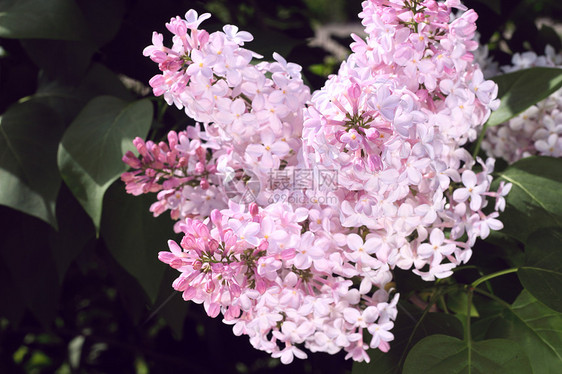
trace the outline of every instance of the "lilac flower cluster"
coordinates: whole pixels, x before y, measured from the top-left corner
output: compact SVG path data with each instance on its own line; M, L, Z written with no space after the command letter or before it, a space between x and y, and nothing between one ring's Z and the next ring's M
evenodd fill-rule
M155 33L144 53L159 65L161 73L149 81L156 95L160 95L203 125L169 135L167 144L135 139L139 157L127 152L123 160L134 169L122 176L132 194L158 192L158 200L150 209L157 215L170 210L177 231L185 234L179 244L169 240L169 251L160 252L159 259L181 273L172 286L188 300L203 304L209 317L223 316L225 323L233 325L235 335L248 335L253 346L287 362L308 356L303 349L333 353L343 350L355 361L369 361L367 348L389 349L399 296L393 286L393 268L410 269L426 281L449 277L455 267L469 260L475 240L503 227L497 216L504 208L509 185L501 185L499 191L490 191L494 160L475 160L464 148L498 105L496 84L485 80L473 57L476 14L455 0L439 3L432 0L365 0L361 19L368 35L365 41L353 35L352 54L323 88L311 95L301 78L300 67L275 54L275 62L251 63L258 55L242 47L253 36L230 25L212 35L198 27L210 15L188 11L184 19L174 18L166 26L173 35L173 48L164 47L162 35ZM295 176L299 170L333 171L338 185L313 183L302 188L289 188L289 184L267 182L272 173ZM256 183L251 204L232 201L232 191L248 192L250 180ZM453 7L464 13L451 22ZM279 202L271 197L281 195L291 197ZM496 203L484 212L491 198Z

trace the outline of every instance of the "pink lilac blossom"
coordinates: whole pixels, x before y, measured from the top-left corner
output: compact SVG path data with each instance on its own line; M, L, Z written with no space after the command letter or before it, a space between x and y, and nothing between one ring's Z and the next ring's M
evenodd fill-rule
M530 107L520 114L507 122L487 129L482 144L482 148L489 157L502 158L511 164L523 158L535 155L557 157L562 157L562 90L558 90L545 99ZM547 46L544 55L539 56L533 52L516 53L512 59L512 65L501 67L501 70L507 73L533 67L555 67L562 68L562 54L557 55L552 47Z
M252 63L259 55L242 47L254 37L230 24L212 35L198 26L211 15L188 11L184 19L173 17L166 26L173 35L171 48L164 46L163 36L156 33L143 53L157 63L162 72L149 81L155 93L202 124L168 136L168 143L134 140L139 156L129 152L123 159L133 170L121 176L131 194L159 192L151 210L156 216L168 210L176 222L175 229L184 235L180 242L169 240L169 251L160 252L159 259L181 273L172 285L187 299L202 304L210 317L221 315L237 335L248 335L251 344L288 364L295 358L307 358L304 348L312 352L347 352L346 358L369 362L368 348L389 351L399 295L393 287L393 269L410 269L426 281L450 276L455 267L469 260L475 240L503 227L497 217L504 207L510 185L501 185L499 191L490 191L494 160L474 160L462 146L475 139L478 130L497 106L497 86L484 78L473 58L476 13L457 2L368 0L359 14L368 35L365 41L354 35L353 52L321 90L311 94L301 79L301 67L274 53L274 62ZM252 202L234 201L233 195L249 190L249 183L255 183ZM483 211L491 197L495 199L494 209ZM452 21L452 7L462 12Z

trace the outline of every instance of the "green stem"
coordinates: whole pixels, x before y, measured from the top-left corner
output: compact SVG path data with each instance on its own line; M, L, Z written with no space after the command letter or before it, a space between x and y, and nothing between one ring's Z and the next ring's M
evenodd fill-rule
M444 295L441 295L440 297L440 301L442 305L441 306L444 312L444 313L449 314L451 314L450 313L446 305L446 301L445 300Z
M515 272L519 271L518 270L518 268L509 268L511 269L507 269L500 271L484 276L478 279L471 284L471 287L475 288L482 283L487 281L487 280L507 274Z
M478 269L478 267L474 265L462 265L464 266L459 266L451 270L454 272L456 272L469 269Z
M507 308L511 308L511 305L497 296L483 290L475 288L473 291L489 298L501 304L505 307Z

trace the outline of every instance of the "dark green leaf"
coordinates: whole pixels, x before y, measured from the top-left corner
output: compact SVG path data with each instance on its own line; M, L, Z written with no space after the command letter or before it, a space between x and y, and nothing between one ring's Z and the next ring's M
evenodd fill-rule
M485 338L506 338L517 342L527 354L534 373L549 374L558 374L562 365L562 329L562 314L552 310L536 300L536 299L524 289L509 309L504 307L496 316L489 317L485 324ZM475 329L479 327L475 325Z
M433 335L423 339L413 347L408 356L404 365L404 374L448 374L457 373L480 374L525 374L532 373L529 361L524 352L516 342L505 339L495 339L476 342L467 342L453 337L442 335Z
M128 90L116 74L103 65L94 62L84 78L78 86L76 90L84 99L90 100L95 95L110 95L125 100L129 101L133 100L133 95Z
M113 38L119 29L124 11L123 0L99 0L95 1L81 0L79 4L85 19L84 24L87 28L83 40L57 40L33 39L21 40L22 45L34 63L43 70L45 74L65 82L75 82L82 78L92 62L92 57L97 50Z
M553 226L562 227L562 204L560 204L560 191L562 191L562 159L546 157L529 157L516 162L503 172L499 174L500 178L496 181L496 185L501 180L514 184L507 198L507 209L500 217L504 225L503 232L525 243L529 235L540 228Z
M72 40L79 40L83 33L84 29L84 20L81 11L73 0L8 0L0 2L0 37L21 39L30 38Z
M124 87L117 75L104 66L98 63L92 63L86 74L80 82L76 85L69 83L64 83L59 80L50 79L44 76L40 77L38 84L37 92L30 98L35 101L43 103L49 106L57 112L65 125L69 125L72 121L89 101L97 96L106 95L114 96L124 100L130 101L134 99L133 95Z
M62 284L68 268L86 246L95 236L95 232L91 220L69 190L63 185L59 194L57 201L57 219L59 227L58 232L52 232L50 238L51 247L54 261L57 269L59 282Z
M562 258L561 254L562 234L562 228L544 228L530 235L525 248L526 256L526 264L519 269L518 274L520 280L524 287L536 298L547 306L559 312L562 312Z
M562 87L562 69L557 68L536 67L498 76L492 78L499 86L498 96L501 100L500 107L492 113L487 123L488 126L495 126L505 122L514 117L536 103L548 97L548 96Z
M152 104L147 100L128 103L115 97L101 96L90 101L65 132L59 148L58 157L59 168L63 179L91 218L98 233L100 224L103 198L106 189L128 168L121 160L123 154L128 150L134 150L132 140L137 136L144 137L149 130L152 119Z
M0 118L0 204L5 205L31 215L35 216L56 227L55 208L55 203L60 184L60 179L56 166L56 149L62 133L62 127L56 114L47 106L31 101L21 104L17 104L9 108Z
M82 41L49 40L39 39L27 39L20 42L33 62L49 77L65 82L74 82L79 80L85 73L91 63L92 57L96 51L96 47L91 43L87 43Z
M160 288L162 277L167 266L158 260L158 252L168 250L167 241L175 238L172 228L174 223L165 215L155 218L149 211L150 206L153 202L153 198L147 195L133 196L126 193L124 185L118 181L109 190L105 200L101 234L114 258L124 268L137 280L146 292L152 302L155 300Z

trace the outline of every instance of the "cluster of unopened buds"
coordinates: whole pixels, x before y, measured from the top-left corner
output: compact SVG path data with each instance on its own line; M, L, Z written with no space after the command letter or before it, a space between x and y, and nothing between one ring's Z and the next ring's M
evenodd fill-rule
M122 176L131 194L158 192L158 200L150 209L157 215L169 210L183 239L169 242L169 251L161 252L158 258L180 272L173 286L187 300L202 303L209 317L221 315L237 335L248 335L253 346L287 362L308 356L302 348L334 354L344 349L349 359L369 361L368 348L389 349L399 296L392 283L394 268L409 270L429 281L450 276L455 267L469 260L475 240L503 227L497 216L504 208L509 185L501 185L497 191L490 191L494 159L476 161L462 146L476 138L477 132L498 104L496 84L485 79L472 59L476 14L454 0L441 3L431 0L365 0L360 17L368 35L365 40L353 35L352 53L322 89L311 95L301 78L300 67L275 54L273 62L252 63L259 55L242 47L252 36L231 25L211 34L198 27L209 15L188 11L184 19L174 18L166 26L173 35L173 47L164 47L162 35L155 33L144 53L157 63L162 73L149 82L155 91L201 124L181 132L169 132L168 143L134 140L140 156L128 153L123 160L134 169ZM453 7L459 14L451 21Z
M535 155L557 157L562 157L562 88L545 99L530 107L522 113L505 123L487 129L481 148L491 157L502 158L511 163L518 161L519 159ZM553 47L547 46L543 56L539 56L532 51L514 54L511 66L500 67L502 71L508 73L534 67L541 67L562 68L562 55L556 55Z

